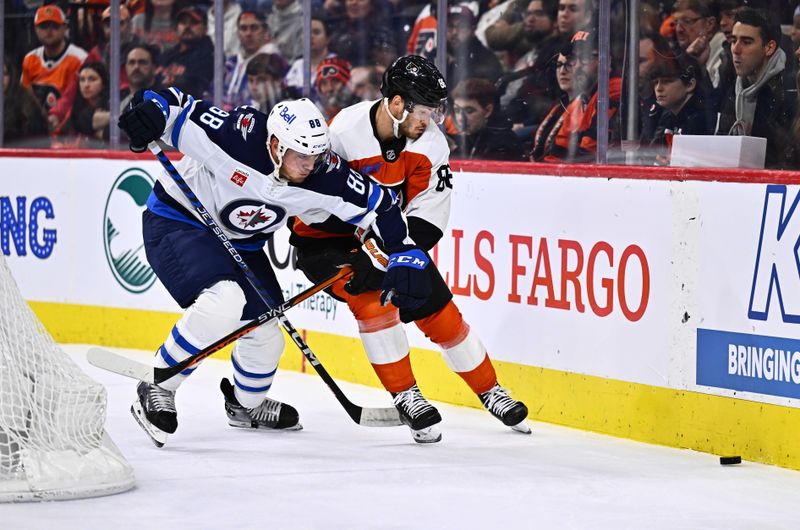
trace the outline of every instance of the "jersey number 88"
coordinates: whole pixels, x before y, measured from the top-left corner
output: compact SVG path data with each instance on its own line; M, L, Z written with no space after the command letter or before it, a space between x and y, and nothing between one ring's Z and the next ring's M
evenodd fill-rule
M223 123L225 118L229 115L229 113L217 107L212 106L200 116L200 121L213 129L219 129Z

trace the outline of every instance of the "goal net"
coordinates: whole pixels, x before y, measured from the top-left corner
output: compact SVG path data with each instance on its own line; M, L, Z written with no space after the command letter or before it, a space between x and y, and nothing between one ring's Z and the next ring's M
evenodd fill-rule
M133 470L105 432L106 398L105 388L82 372L70 357L60 349L21 296L4 258L0 252L0 502L52 500L98 496L121 492L131 488L134 483Z

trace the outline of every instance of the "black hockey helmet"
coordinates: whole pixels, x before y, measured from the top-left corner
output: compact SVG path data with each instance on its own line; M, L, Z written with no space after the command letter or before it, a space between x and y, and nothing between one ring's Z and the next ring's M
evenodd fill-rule
M421 56L415 55L407 55L397 59L384 71L381 87L381 92L384 97L389 98L399 95L405 100L407 105L416 103L435 108L439 108L447 97L447 86L443 76L431 61Z

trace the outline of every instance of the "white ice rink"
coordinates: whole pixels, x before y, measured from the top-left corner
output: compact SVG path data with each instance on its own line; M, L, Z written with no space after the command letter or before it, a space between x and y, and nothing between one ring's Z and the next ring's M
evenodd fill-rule
M483 411L442 404L443 442L430 445L414 444L406 428L365 428L353 424L316 374L280 373L270 394L299 408L304 431L281 433L244 431L227 427L218 380L229 372L227 363L212 360L199 369L178 392L179 429L162 449L155 448L127 411L134 397L134 381L86 365L83 346L66 346L87 373L107 385L109 396L108 431L136 471L137 487L126 494L86 500L0 505L0 529L258 529L624 529L800 529L800 473L753 463L722 467L714 455L647 445L534 422L532 437L510 431ZM345 393L361 405L389 406L388 393L342 382Z

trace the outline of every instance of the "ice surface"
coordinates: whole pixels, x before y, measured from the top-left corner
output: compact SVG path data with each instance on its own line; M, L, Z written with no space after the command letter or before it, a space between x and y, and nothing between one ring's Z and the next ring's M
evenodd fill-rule
M414 444L406 427L370 428L355 426L317 375L281 372L270 394L299 408L304 431L279 433L228 428L218 385L220 377L229 375L228 363L212 360L201 367L178 391L179 428L162 449L155 448L127 411L135 395L135 381L87 365L84 346L66 346L88 374L105 384L109 392L108 432L137 471L137 487L131 492L98 499L0 506L0 529L203 529L207 528L332 529L573 529L735 529L798 528L797 508L800 504L800 472L746 462L738 466L720 466L717 456L632 442L536 422L531 437L512 432L482 410L442 405L443 442L429 445ZM341 383L346 394L362 405L390 406L389 394L372 388Z

